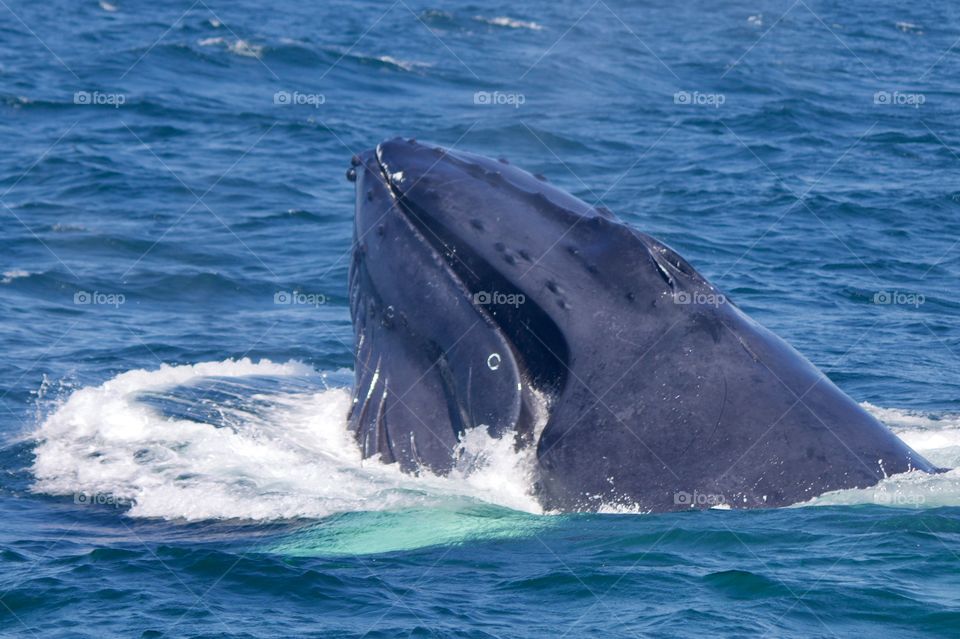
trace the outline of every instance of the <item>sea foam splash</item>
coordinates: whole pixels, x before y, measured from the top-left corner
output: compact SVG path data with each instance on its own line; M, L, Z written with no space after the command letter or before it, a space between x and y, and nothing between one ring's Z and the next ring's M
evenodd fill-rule
M534 479L534 450L515 451L511 439L493 440L482 427L466 433L462 443L462 464L445 478L426 473L413 477L375 459L364 459L345 425L350 404L347 381L331 386L330 376L296 362L282 363L244 359L126 371L101 385L78 389L51 410L35 434L34 491L102 502L105 496L130 505L130 516L188 520L219 519L269 520L302 518L319 519L338 513L396 511L431 508L448 509L484 503L540 515L543 511L531 493ZM833 492L806 503L812 505L869 503L909 507L960 504L960 469L941 474L909 473L890 477L873 488ZM954 468L960 465L960 416L940 418L864 404L865 408L889 425L901 438L937 465ZM204 380L218 380L238 384L250 379L252 391L235 402L208 405L214 400L188 396L186 404L207 405L219 419L165 414L143 398ZM609 505L604 512L638 512L619 505ZM257 391L256 381L267 378L275 381Z
M860 405L889 427L900 438L935 465L953 470L934 475L918 471L894 475L869 488L837 491L815 498L803 505L839 505L872 504L905 507L925 507L954 506L960 504L960 415L933 416L918 412L879 407L865 402Z
M233 519L265 520L326 517L335 513L433 507L468 502L485 502L527 512L541 512L538 503L529 493L532 482L531 458L514 450L511 441L491 439L482 428L468 433L463 442L464 458L480 461L442 478L426 473L418 477L402 474L395 465L380 464L376 459L364 459L345 425L351 400L345 387L326 387L325 376L300 363L253 362L245 359L127 371L99 386L78 389L51 412L35 434L34 491L57 495L73 495L82 500L104 502L104 496L130 504L129 516L190 520ZM297 391L271 390L250 396L245 406L215 406L224 423L216 425L199 420L165 416L141 398L146 393L156 393L208 378L240 381L267 377L294 380L313 379L315 390L291 383Z

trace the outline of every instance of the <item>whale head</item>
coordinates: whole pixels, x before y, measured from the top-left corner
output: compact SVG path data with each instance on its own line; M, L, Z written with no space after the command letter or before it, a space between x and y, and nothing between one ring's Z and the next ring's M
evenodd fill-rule
M365 455L376 455L413 473L423 467L442 474L455 466L464 431L483 426L493 437L514 436L518 446L536 446L536 492L547 508L589 511L611 502L659 511L688 507L678 495L706 493L716 500L754 507L792 503L811 491L874 483L892 468L923 467L925 461L896 439L789 346L748 318L670 247L618 220L608 209L586 203L507 162L403 139L392 139L355 158L347 176L356 182L355 235L350 277L351 309L355 327L357 376L350 422ZM799 481L785 484L765 466L786 461L800 466ZM828 431L856 440L849 452L828 437ZM785 429L789 443L763 441ZM808 458L797 458L800 442Z

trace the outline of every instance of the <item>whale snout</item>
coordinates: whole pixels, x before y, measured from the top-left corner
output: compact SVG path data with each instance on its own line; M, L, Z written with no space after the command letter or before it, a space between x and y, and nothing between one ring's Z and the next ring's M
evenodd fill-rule
M405 195L412 186L432 173L442 171L442 167L438 167L439 161L446 154L445 150L418 142L415 138L393 138L377 145L375 154L385 179L397 196Z

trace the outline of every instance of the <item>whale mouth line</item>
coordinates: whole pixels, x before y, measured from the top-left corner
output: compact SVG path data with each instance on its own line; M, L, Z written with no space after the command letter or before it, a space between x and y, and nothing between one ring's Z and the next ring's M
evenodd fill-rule
M403 218L424 243L442 259L467 295L469 304L491 325L496 327L503 334L523 372L524 382L547 399L548 404L561 394L567 384L570 361L570 349L561 329L524 289L514 284L467 242L459 240L443 226L442 219L431 215L414 201L410 194L420 179L413 181L405 194L399 185L409 177L401 167L390 167L383 157L382 144L375 149L375 159L382 179ZM497 296L501 299L523 300L515 305L494 303L493 299L485 301L483 295ZM442 150L444 155L450 154L449 150Z

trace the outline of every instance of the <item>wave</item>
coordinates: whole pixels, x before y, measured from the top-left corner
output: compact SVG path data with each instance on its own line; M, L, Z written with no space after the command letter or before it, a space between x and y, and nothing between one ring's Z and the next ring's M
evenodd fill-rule
M205 47L212 46L222 46L229 52L236 55L244 57L251 57L259 59L263 56L264 46L252 44L244 39L239 38L232 41L222 36L203 38L198 42L199 46Z
M430 63L424 63L397 59L387 55L385 55L376 57L377 60L387 65L407 71L411 71L417 68L425 68L433 65Z
M16 279L29 277L32 273L21 269L12 269L3 272L0 280L0 284L9 284Z

